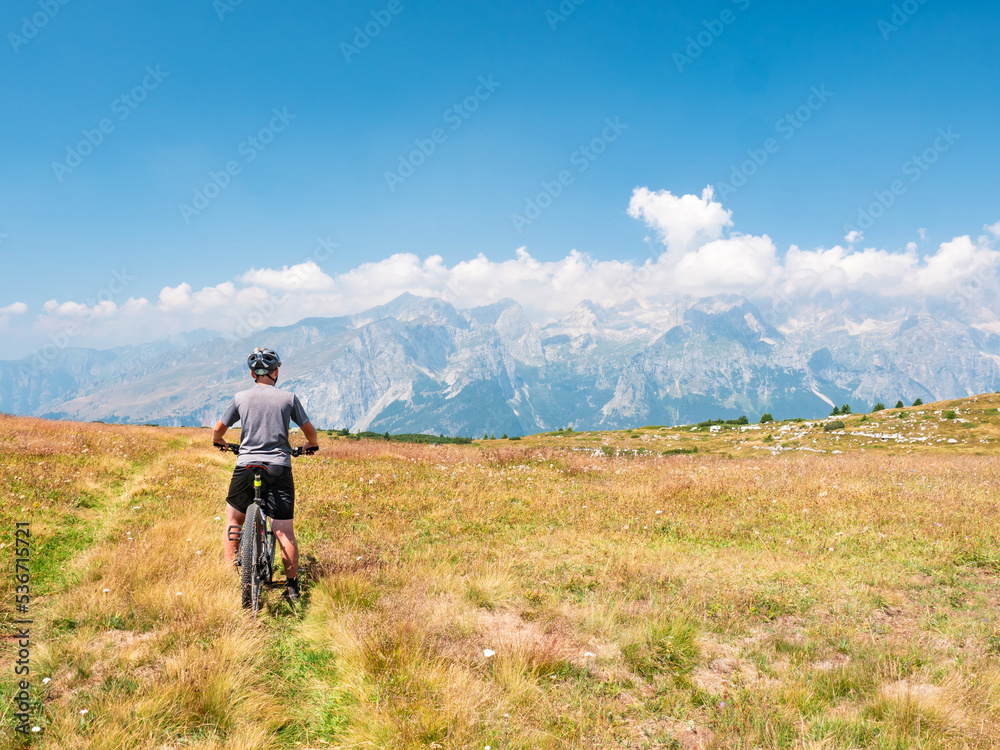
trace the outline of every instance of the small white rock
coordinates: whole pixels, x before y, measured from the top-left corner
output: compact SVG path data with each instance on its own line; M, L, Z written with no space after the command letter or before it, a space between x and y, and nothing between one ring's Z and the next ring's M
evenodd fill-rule
M495 651L492 650L488 648L486 648L483 652L484 656L487 658L493 657L495 655Z

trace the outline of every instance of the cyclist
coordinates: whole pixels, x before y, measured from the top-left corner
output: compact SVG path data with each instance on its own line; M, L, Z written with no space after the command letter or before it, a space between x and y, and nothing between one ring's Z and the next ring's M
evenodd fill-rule
M241 528L247 509L253 500L253 471L244 468L249 464L268 464L266 489L273 530L279 545L286 578L286 594L293 603L299 599L298 570L298 550L293 527L294 503L294 485L291 467L291 450L288 437L289 421L294 421L301 429L307 441L304 451L311 452L319 448L317 434L297 396L276 388L281 362L277 353L269 349L256 348L249 356L247 363L256 384L251 388L237 393L215 426L213 433L213 443L222 450L229 450L223 438L227 429L237 422L242 423L239 454L227 497L227 515L223 542L226 561L233 564L238 551L238 533L231 535L230 530Z

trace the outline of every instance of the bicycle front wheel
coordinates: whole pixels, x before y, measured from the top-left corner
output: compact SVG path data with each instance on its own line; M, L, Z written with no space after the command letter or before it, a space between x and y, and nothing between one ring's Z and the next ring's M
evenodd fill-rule
M259 610L262 585L259 567L261 562L261 557L263 546L264 526L262 513L260 507L254 502L247 510L242 532L240 550L241 574L241 599L243 608L250 609L255 615Z

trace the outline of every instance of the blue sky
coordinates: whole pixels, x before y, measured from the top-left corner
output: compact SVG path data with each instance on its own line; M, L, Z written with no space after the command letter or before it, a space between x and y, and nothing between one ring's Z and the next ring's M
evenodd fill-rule
M627 214L634 188L696 196L711 184L738 232L770 236L781 255L793 244L812 249L842 244L846 225L898 179L906 188L864 233L863 246L897 251L914 241L923 255L957 235L976 234L1000 219L1000 153L996 125L1000 108L1000 5L984 1L791 3L742 0L690 3L632 2L364 2L280 4L263 0L179 0L168 5L11 0L0 15L0 77L7 115L0 122L0 258L4 267L0 309L20 301L32 316L49 300L85 302L106 287L112 270L128 270L127 295L155 300L163 287L217 285L255 268L279 268L307 258L318 236L335 238L340 247L320 264L330 276L399 253L441 257L448 266L482 255L491 261L507 261L521 245L540 261L557 261L575 249L599 261L649 258L650 226ZM517 228L511 217L565 170L573 178L538 218ZM195 215L178 209L232 162L237 168L217 196ZM748 158L748 151L767 157L739 189L721 196L718 187ZM386 178L421 142L434 141L434 151L401 182ZM103 118L107 132L71 172L61 167L90 131L94 141ZM355 52L345 48L367 24L379 32ZM273 140L255 147L246 139L274 125ZM929 149L936 162L914 170L911 158ZM604 137L592 159L577 149ZM122 100L138 86L141 103ZM942 151L941 129L954 135ZM608 120L621 124L609 141Z

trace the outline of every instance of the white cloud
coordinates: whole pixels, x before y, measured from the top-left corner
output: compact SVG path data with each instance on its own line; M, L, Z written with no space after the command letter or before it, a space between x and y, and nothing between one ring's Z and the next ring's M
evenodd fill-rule
M984 240L974 244L969 236L962 236L942 244L937 252L926 260L906 281L922 294L946 295L959 285L975 278L985 279L994 275L996 266L1000 258L1000 252L992 250Z
M28 306L22 302L15 302L0 308L0 315L14 314L18 315L26 313L28 310Z
M694 195L675 196L665 189L654 193L645 187L635 188L628 209L628 215L644 221L648 226L656 229L669 252L681 252L694 249L706 242L718 239L722 236L723 229L733 225L731 211L724 209L721 203L713 200L714 190L709 186L704 189L700 198Z
M57 316L64 318L81 318L99 315L107 316L117 309L113 302L108 301L99 303L93 307L86 304L70 301L60 303L56 300L50 300L43 304L43 310Z
M729 238L716 240L680 257L674 269L676 290L699 296L705 296L721 293L744 293L749 289L761 290L771 288L778 277L780 270L776 256L776 249L768 236L735 235Z
M985 230L997 237L1000 237L1000 220L994 224L984 226Z
M295 290L303 290L310 291L330 289L333 285L333 279L324 273L314 261L310 260L293 266L283 266L281 270L267 269L252 269L239 278L245 283L260 286L266 288L286 291Z
M164 287L159 294L159 308L164 311L180 310L188 308L190 304L191 292L191 285L185 282L175 287Z
M852 230L843 238L850 246L857 242L863 239L863 233L857 230Z

